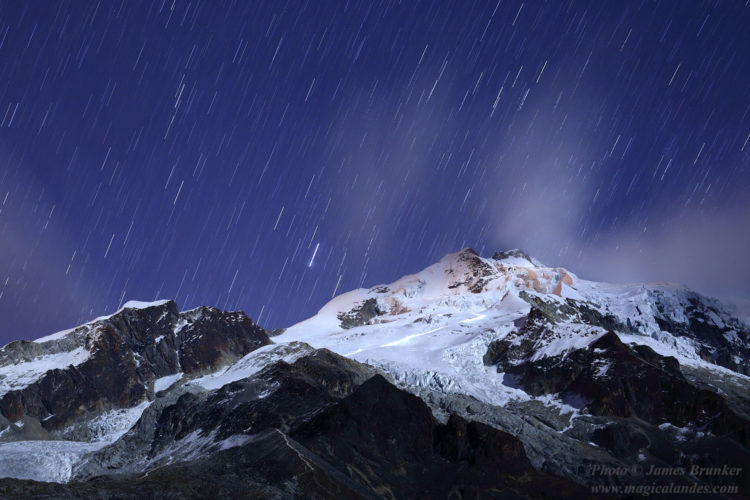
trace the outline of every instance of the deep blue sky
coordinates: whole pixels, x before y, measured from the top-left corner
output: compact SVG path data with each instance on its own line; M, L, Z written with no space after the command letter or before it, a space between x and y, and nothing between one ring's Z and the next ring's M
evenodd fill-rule
M750 196L750 6L739 1L526 1L476 2L236 1L0 1L0 341L37 337L113 311L125 299L175 298L182 309L204 304L244 311L267 327L284 327L315 313L335 292L394 280L466 245L485 255L519 246L551 265L565 266L583 277L614 280L675 280L714 295L750 296Z

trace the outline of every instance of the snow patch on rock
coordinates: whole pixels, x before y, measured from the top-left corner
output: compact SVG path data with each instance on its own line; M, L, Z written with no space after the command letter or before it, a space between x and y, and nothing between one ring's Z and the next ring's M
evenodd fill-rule
M91 353L83 347L79 347L71 351L49 354L40 356L28 361L24 361L17 363L0 366L0 396L12 390L17 390L32 384L40 379L49 371L55 369L63 369L69 366L78 366L90 357Z
M183 374L184 373L180 372L175 374L170 375L159 378L154 381L154 392L159 392L167 389L177 382L182 378Z

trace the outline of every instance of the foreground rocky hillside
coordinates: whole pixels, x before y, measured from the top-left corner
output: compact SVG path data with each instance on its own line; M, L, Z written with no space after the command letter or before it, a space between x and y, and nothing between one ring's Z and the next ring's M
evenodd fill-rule
M308 498L432 498L437 497L550 498L562 493L587 498L587 490L577 484L534 469L527 459L522 444L515 437L491 427L454 416L444 423L438 422L426 404L418 398L394 386L370 368L327 351L299 345L301 357L291 363L278 360L254 375L209 392L178 391L165 399L158 399L145 411L136 425L114 444L84 458L68 485L11 480L1 482L6 492L27 495L56 497L60 495L127 498L199 496L203 497Z
M0 478L0 489L11 496L129 498L237 497L300 498L519 498L601 497L603 487L666 486L699 487L719 498L750 495L750 328L722 304L683 288L665 284L612 285L585 281L565 269L547 267L520 251L500 252L486 259L467 248L418 273L387 284L338 295L315 316L272 336L243 314L204 307L180 313L174 302L130 303L113 315L33 342L14 342L0 350Z

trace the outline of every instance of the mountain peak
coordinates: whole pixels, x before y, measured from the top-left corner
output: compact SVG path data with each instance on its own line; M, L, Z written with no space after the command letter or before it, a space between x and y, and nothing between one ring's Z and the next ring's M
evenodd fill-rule
M692 338L680 352L687 352L690 360L707 360L739 373L748 373L742 365L748 348L741 333L747 330L719 304L684 289L642 284L619 285L586 281L561 267L548 267L518 248L497 252L490 258L481 257L469 247L446 255L436 263L414 274L405 276L391 283L351 291L338 296L321 309L317 316L290 329L308 332L313 337L321 329L333 334L337 331L390 323L424 321L437 324L474 320L472 316L510 315L522 322L531 307L545 312L556 321L561 320L631 334L635 332L650 338L670 338L666 334ZM672 349L665 340L665 352L672 353ZM388 348L392 342L383 342Z
M539 263L525 252L516 248L505 251L499 251L494 253L492 257L493 260L501 260L518 259L527 261L533 265L538 267Z
M438 262L449 266L453 266L459 262L476 262L482 259L477 252L473 249L469 247L466 247L456 252L449 253L443 256Z
M492 255L491 260L498 261L503 261L504 264L523 267L546 267L545 265L522 250L517 248L496 252ZM477 251L470 247L465 247L457 252L446 254L439 262L450 264L458 262L464 262L469 263L471 267L481 266L482 261L486 264L492 264L489 259L481 257Z
M91 328L96 323L111 319L127 311L145 311L152 308L159 308L171 311L174 315L178 315L178 306L173 300L169 299L156 300L158 301L148 302L131 300L122 305L118 310L111 314L98 317L86 323L73 328L54 333L46 336L35 339L33 342L39 344L61 339L68 336L74 332L78 331L85 327Z
M170 299L164 299L151 302L145 302L141 301L131 300L125 303L118 312L127 309L146 309L152 307L157 307L165 305L171 302L174 303L174 301Z
M469 247L465 247L458 252L459 255L472 255L477 256L479 255L474 249Z
M267 332L258 326L242 312L226 312L207 306L180 313L175 302L170 299L154 302L128 302L114 314L98 318L84 325L30 342L14 342L0 349L0 413L11 422L32 414L49 433L61 429L83 415L103 409L130 408L159 391L167 379L176 384L182 377L212 372L234 362L253 350L270 343Z

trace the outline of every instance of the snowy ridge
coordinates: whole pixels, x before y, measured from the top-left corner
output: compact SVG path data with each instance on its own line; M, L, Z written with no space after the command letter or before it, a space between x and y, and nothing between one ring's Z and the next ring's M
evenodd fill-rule
M144 309L163 306L169 302L167 299L152 302L129 301L113 314L99 317L82 325L39 338L31 342L13 342L0 349L0 396L10 391L24 388L39 380L50 370L61 369L82 364L91 357L92 353L87 346L97 334L101 323L121 313L127 309Z
M313 348L306 344L299 342L291 342L287 344L277 345L273 344L262 347L250 353L235 363L213 373L190 380L186 385L207 390L213 390L235 381L250 377L265 367L277 361L284 361L291 363L297 359L313 351Z
M135 300L126 302L122 307L112 314L98 317L84 324L74 328L61 331L33 340L36 343L44 343L63 338L69 334L82 328L89 327L93 324L110 318L120 313L126 309L145 309L151 307L156 307L164 305L170 301L165 299L152 302L133 301Z
M66 351L38 356L26 361L0 366L0 396L9 391L25 387L37 381L48 371L55 369L63 369L69 366L76 366L82 363L88 359L91 353L83 347L79 347L71 351Z

